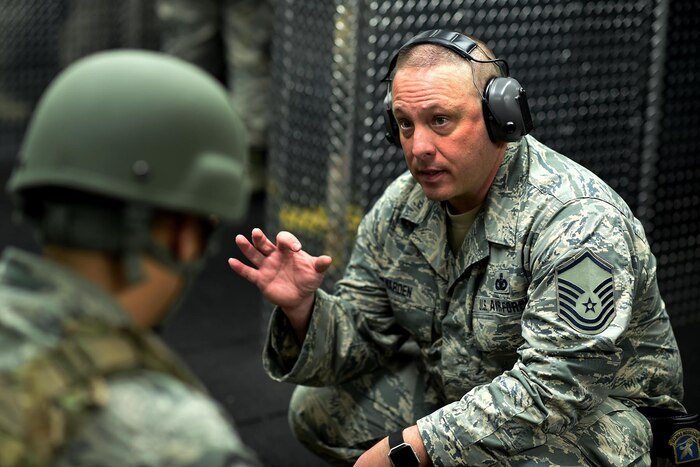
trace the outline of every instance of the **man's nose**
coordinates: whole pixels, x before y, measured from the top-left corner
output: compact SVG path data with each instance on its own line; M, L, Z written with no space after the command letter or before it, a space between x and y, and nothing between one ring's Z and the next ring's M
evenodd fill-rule
M412 152L415 157L429 157L434 155L436 150L435 148L434 133L429 128L422 126L415 126L412 138Z

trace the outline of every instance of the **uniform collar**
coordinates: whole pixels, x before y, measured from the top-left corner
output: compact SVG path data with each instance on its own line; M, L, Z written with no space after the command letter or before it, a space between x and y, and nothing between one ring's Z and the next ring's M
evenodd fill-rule
M478 215L475 223L483 222L486 239L490 242L511 246L515 245L517 223L518 207L522 199L524 183L522 178L527 177L529 162L528 155L529 137L527 136L517 142L508 144L503 160L483 205L483 215ZM401 215L402 218L416 225L427 225L436 222L444 224L445 220L444 210L440 203L427 199L418 183L414 181ZM434 226L430 228L438 234L438 228Z
M432 201L426 198L419 183L412 178L408 185L410 190L401 214L402 219L415 225L410 237L411 241L438 275L444 278L448 278L447 232L446 225L446 213L439 202Z
M420 185L413 179L408 185L408 193L401 215L402 219L416 225L409 238L438 275L451 283L458 279L464 271L490 255L490 244L515 245L518 214L524 186L523 177L527 177L527 140L522 140L508 145L502 162L483 205L464 241L461 252L455 257L450 254L447 239L446 212L440 202L432 201L426 198Z
M518 216L520 211L519 206L522 201L526 184L525 180L528 175L529 160L528 156L529 150L529 137L527 136L517 142L509 143L502 162L483 205L484 217L484 229L486 238L489 242L501 244L507 246L514 246L516 242Z

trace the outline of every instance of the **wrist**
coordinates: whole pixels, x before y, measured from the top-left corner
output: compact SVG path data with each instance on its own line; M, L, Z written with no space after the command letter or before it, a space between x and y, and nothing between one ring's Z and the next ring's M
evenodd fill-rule
M280 307L290 324L299 343L303 343L308 329L315 300L315 294L311 294L310 296L305 298L297 305L293 307Z
M389 435L388 439L389 447L389 451L388 455L390 463L393 467L418 467L420 464L420 460L418 455L412 445L404 440L403 430L400 430Z

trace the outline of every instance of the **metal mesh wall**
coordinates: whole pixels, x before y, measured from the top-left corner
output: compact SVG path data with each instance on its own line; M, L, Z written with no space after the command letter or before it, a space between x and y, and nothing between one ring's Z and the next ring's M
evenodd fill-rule
M379 117L385 88L378 80L386 73L391 52L419 30L436 27L468 32L484 40L503 58L509 62L511 73L527 90L536 128L533 134L545 143L579 161L606 179L625 197L633 202L637 187L642 125L644 113L653 9L641 6L639 1L623 1L553 2L549 0L492 0L483 2L461 1L440 1L370 2L360 43L365 47L360 56L377 57L365 67L366 73L358 79L358 87L375 106L358 114L358 140L365 142L357 151L360 169L373 170L376 175L358 181L361 192L368 195L362 202L363 209L380 194L386 181L404 169L399 151L382 143L383 123ZM390 164L380 173L376 167L389 160Z
M101 50L126 47L155 49L159 48L159 33L154 23L153 1L132 0L118 1L73 0L1 0L0 5L0 164L9 165L15 157L23 133L32 110L42 92L54 76L64 67L73 61L90 53Z
M57 3L45 4L23 0L8 0L0 3L0 160L10 164L16 152L24 127L36 100L58 69L58 39L60 19L63 15L64 8Z
M385 86L381 82L393 51L414 34L427 28L445 28L469 32L486 41L510 66L511 73L527 90L538 139L596 172L621 194L646 225L663 269L658 276L674 320L698 320L691 305L699 298L695 251L699 228L689 209L699 203L692 176L697 170L693 119L670 123L667 113L682 119L689 114L698 115L697 91L688 86L697 67L697 8L692 0L623 0L615 1L485 0L480 2L447 0L351 1L338 0L320 9L318 1L278 1L277 44L273 65L279 95L280 129L273 134L270 167L275 189L269 193L267 231L293 230L309 252L333 254L335 260L325 285L329 286L343 273L358 221L394 177L406 169L400 151L384 142L381 114Z
M336 9L332 2L307 1L278 2L272 51L272 63L274 115L272 119L268 171L268 214L267 231L274 234L282 225L303 237L305 247L317 251L323 245L328 223L324 208L326 196L330 132L338 127L340 112L329 103L341 91L340 83L333 81L336 26L335 22Z
M700 192L700 143L698 139L700 124L700 46L700 3L693 0L677 1L669 2L666 15L663 53L659 54L657 62L661 64L660 77L652 108L656 110L656 124L650 133L652 137L649 145L654 156L653 175L648 186L643 190L642 198L650 207L648 214L648 233L658 260L658 277L668 308L675 323L684 324L700 321L697 305L700 299Z
M425 28L442 27L470 32L487 41L510 65L511 73L526 87L536 126L534 136L590 168L617 189L644 222L659 262L659 281L674 321L699 321L693 305L700 299L698 253L700 238L697 139L700 99L697 83L700 5L694 0L648 0L588 1L550 0L381 0L277 0L273 49L274 113L268 169L271 181L268 197L266 231L290 230L297 234L310 252L332 254L336 260L325 285L329 286L343 271L358 221L394 177L405 169L401 153L383 141L382 103L385 87L381 84L391 53L410 36ZM79 57L97 50L119 47L158 48L158 38L152 1L36 0L0 0L0 164L6 169L13 161L28 118L40 93L62 67Z

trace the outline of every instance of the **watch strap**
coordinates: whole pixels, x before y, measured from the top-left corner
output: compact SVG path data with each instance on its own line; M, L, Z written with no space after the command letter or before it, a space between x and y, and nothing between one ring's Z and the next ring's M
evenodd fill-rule
M399 445L404 443L403 436L402 431L403 433L403 430L399 430L390 434L388 438L389 442L389 445L390 449L391 449Z
M388 438L390 447L388 457L393 467L417 467L421 464L418 456L412 446L404 441L403 436L403 429L390 434Z

